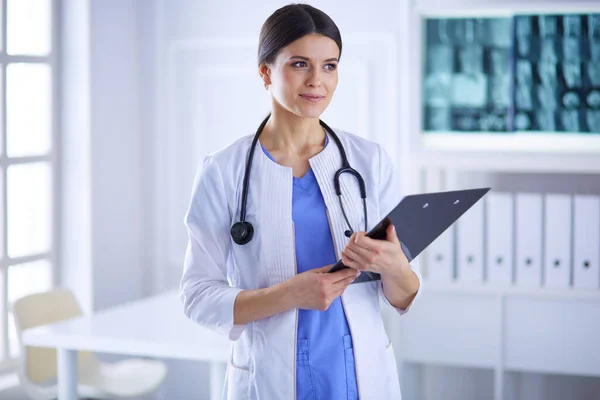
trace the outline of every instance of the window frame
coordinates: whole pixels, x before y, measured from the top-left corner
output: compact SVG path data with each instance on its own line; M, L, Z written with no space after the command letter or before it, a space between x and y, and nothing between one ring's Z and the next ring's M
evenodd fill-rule
M0 159L0 233L2 253L0 259L0 373L14 371L18 364L18 358L13 358L10 352L9 331L10 327L9 320L12 310L8 300L8 271L10 266L40 260L48 260L51 265L51 287L55 287L58 281L58 272L60 243L61 201L61 175L59 160L60 148L59 125L60 121L59 72L57 66L58 55L60 50L59 43L59 17L60 13L59 0L50 0L50 27L51 43L50 54L42 56L7 55L7 0L0 0L0 18L1 22L0 31L1 38L0 61L0 144L1 148ZM50 110L51 132L51 147L49 152L43 155L9 158L6 152L7 136L6 113L7 109L6 96L6 76L7 66L12 63L43 64L50 66L51 76L50 81L51 99ZM7 172L9 167L15 165L36 163L44 162L50 167L51 191L51 207L50 248L47 252L12 258L8 254L8 247Z

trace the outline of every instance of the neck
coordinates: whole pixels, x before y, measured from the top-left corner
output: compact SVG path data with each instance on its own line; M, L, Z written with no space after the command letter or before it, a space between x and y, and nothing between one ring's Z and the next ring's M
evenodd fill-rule
M260 141L262 145L271 150L278 150L288 152L301 152L308 147L319 146L323 146L325 141L325 131L321 126L318 118L313 118L299 117L292 113L284 109L274 107L271 115L260 136Z

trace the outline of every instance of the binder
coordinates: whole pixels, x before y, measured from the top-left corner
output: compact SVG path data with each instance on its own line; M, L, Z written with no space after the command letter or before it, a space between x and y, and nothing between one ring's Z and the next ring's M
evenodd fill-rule
M600 270L599 266L600 260L600 197L591 195L576 195L573 200L574 204L573 267L573 287L583 289L600 289Z
M515 262L516 268L515 285L521 287L541 287L542 229L542 195L529 193L517 193L515 205L516 243L516 253Z
M450 227L445 231L431 244L426 253L427 271L427 280L431 282L442 283L450 283L454 278L454 228Z
M478 202L469 209L457 223L457 281L461 283L470 284L479 284L483 283L484 259L483 253L484 249L484 202Z
M572 200L570 195L562 194L548 194L545 196L544 213L544 253L543 286L547 288L560 288L564 289L570 286L571 267L572 207Z
M506 286L512 283L513 271L513 240L514 236L513 213L513 208L514 199L511 193L504 193L497 192L486 195L486 254L487 282L491 285Z

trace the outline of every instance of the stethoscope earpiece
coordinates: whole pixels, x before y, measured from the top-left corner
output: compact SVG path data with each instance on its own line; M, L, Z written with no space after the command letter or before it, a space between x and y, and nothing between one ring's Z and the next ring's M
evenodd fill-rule
M231 228L231 235L235 243L241 245L247 244L252 239L254 231L253 226L248 222L245 221L241 222L241 221L234 224Z
M352 231L348 230L346 230L344 234L345 234L346 237L350 238L352 235Z

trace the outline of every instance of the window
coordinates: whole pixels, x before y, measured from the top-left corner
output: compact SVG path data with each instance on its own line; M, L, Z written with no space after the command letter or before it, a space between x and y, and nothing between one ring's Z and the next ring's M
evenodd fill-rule
M55 42L54 26L55 0L0 0L2 15L0 37L0 161L0 370L7 369L19 354L19 347L11 311L13 302L24 295L50 289L54 283L54 267L56 263L56 193L55 145L56 141L54 92L55 84Z

